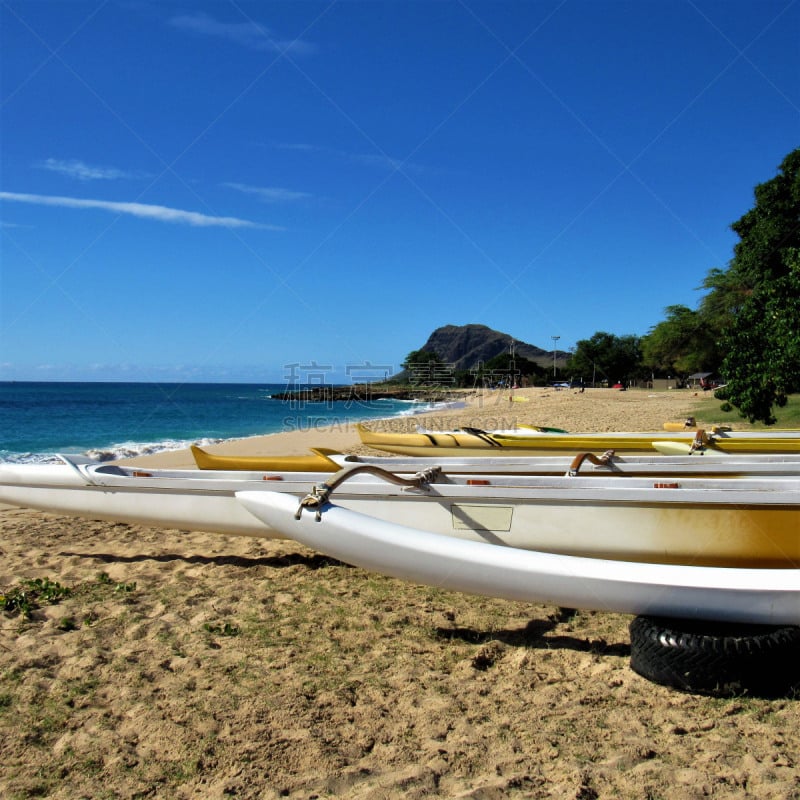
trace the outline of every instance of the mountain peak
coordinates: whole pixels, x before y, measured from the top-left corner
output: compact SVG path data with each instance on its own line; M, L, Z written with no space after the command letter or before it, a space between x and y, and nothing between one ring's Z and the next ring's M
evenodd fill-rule
M509 351L513 342L515 354L546 367L552 365L553 351L548 351L533 345L523 342L509 334L494 330L482 324L468 324L463 326L445 325L434 330L421 350L428 352L435 352L443 361L453 365L456 370L467 370L498 355ZM562 363L567 354L562 351L556 351L556 356Z

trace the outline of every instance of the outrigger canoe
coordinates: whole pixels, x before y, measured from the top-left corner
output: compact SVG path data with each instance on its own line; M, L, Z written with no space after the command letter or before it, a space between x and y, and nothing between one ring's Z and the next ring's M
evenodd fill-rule
M800 475L800 454L762 454L733 456L717 451L699 448L688 454L681 446L673 453L670 448L671 443L660 443L654 449L665 452L667 458L655 454L617 453L610 449L598 455L588 451L571 456L562 454L539 456L512 455L454 456L446 457L424 456L382 456L348 455L327 448L313 448L309 456L246 456L214 454L195 446L190 447L197 466L200 470L221 472L267 472L271 473L302 472L317 473L334 472L350 464L368 464L398 473L412 473L426 468L440 467L445 474L470 474L477 473L519 475L675 475L705 477L750 477L774 475ZM107 466L95 461L85 467L102 472ZM71 457L61 456L67 462Z
M526 428L497 431L486 431L467 427L450 431L420 430L413 432L374 431L359 422L356 426L362 443L377 450L404 455L473 456L511 452L521 455L541 455L580 451L653 452L661 445L671 445L671 452L682 450L687 453L702 450L731 454L800 454L800 430L753 431L732 431L720 428L715 430L600 433L568 433Z
M335 472L342 467L332 456L340 455L337 451L325 448L311 448L311 454L299 456L249 456L213 454L193 444L190 448L197 467L202 470L265 471L320 472Z
M73 461L52 465L0 465L0 502L64 514L157 526L269 538L286 535L263 524L235 500L237 491L281 492L295 496L297 504L323 506L335 489L338 504L351 510L432 533L520 549L617 560L754 568L789 569L800 567L800 476L706 478L671 476L598 475L544 476L479 473L447 473L437 466L406 474L365 463L352 463L336 473L272 472L224 472L193 470L151 470Z
M426 526L417 528L350 510L338 504L326 504L318 514L297 512L296 498L277 492L240 492L236 498L266 525L305 545L350 564L401 579L445 589L518 601L551 603L562 606L675 618L687 618L773 625L800 625L800 569L745 569L641 563L514 549L486 541L463 541L435 532Z

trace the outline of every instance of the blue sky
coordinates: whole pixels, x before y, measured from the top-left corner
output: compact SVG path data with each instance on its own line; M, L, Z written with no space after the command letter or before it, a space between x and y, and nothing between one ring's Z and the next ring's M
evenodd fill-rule
M597 332L644 335L673 303L696 307L707 270L728 265L735 240L729 226L753 205L753 186L772 177L783 157L800 143L800 2L600 1L258 2L0 1L2 132L0 143L0 379L276 381L318 373L340 382L397 371L403 358L440 325L481 323L543 348L567 348Z

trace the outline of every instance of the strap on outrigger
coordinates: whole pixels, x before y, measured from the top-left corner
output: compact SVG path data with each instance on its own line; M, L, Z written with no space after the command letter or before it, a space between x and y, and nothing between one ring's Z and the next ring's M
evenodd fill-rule
M442 468L438 466L431 467L421 471L409 478L405 478L382 468L368 464L359 464L343 468L332 476L330 480L312 488L311 492L301 500L294 518L300 520L304 508L315 510L317 522L321 520L321 509L328 502L333 491L350 478L358 474L365 473L372 474L380 478L402 486L414 488L423 488L440 476Z

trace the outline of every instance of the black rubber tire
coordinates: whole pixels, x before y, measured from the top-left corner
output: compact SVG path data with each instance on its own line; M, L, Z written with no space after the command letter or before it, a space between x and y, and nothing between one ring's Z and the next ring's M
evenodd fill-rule
M693 620L665 619L638 615L630 625L631 647L631 668L638 674L655 683L688 692L724 697L743 695L766 697L786 696L800 689L800 627L751 625Z

